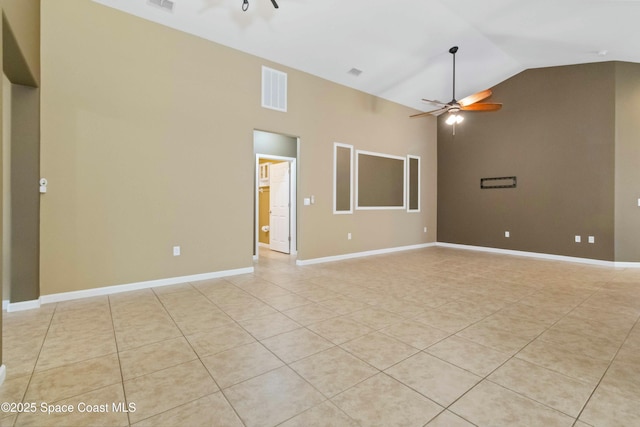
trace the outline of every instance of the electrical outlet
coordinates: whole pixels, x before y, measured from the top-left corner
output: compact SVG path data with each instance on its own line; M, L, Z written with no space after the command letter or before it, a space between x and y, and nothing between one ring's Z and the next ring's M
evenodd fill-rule
M595 237L593 236L588 236L588 243L592 244L595 243Z
M510 233L509 231L505 231L504 235L507 239L508 238L510 237Z
M580 235L576 235L575 238L575 243L581 243L581 237Z
M424 233L427 233L427 227L424 227Z
M173 256L180 256L181 254L181 247L179 246L174 246L173 249Z
M347 239L350 240L352 239L352 234L350 233L347 234Z

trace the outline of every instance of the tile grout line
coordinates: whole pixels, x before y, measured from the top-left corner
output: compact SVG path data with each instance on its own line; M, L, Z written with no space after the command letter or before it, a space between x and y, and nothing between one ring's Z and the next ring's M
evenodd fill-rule
M116 334L116 329L113 314L111 302L111 297L107 295L107 300L109 308L109 315L111 320L111 324L113 332L113 336L116 348L116 354L118 359L118 363L120 372L121 382L121 386L125 402L129 403L128 400L126 391L124 383L124 378L120 356L120 351ZM131 421L129 411L127 411L127 421L129 426L131 426Z
M235 408L231 403L221 387L207 368L202 359L184 333L184 332L179 326L168 308L160 298L152 287L154 294L177 328L180 332L182 337L196 356L197 359L201 364L222 395L241 423L246 426L245 422ZM152 415L146 419L165 413L179 407L192 403L209 395L205 395L188 402L186 402L176 407L170 408L165 411ZM204 295L199 289L189 282L189 285L197 292L204 296L209 302L209 298Z
M583 405L573 425L575 425L586 408L586 407L598 388L602 382L607 373L614 362L620 350L629 337L634 328L638 325L640 325L640 318L639 316L634 324L629 330L625 338L622 343L617 350L615 354L611 359L607 367L598 382Z
M554 326L569 314L574 309L567 313L545 329L533 338L528 343L498 366L491 371L486 375L476 384L461 395L445 408L458 416L463 417L459 414L450 409L453 405L474 389L479 385L485 381L488 381L501 387L505 388L505 389L517 394L544 406L556 412L563 413L563 412L549 406L532 398L509 388L503 386L492 381L488 377L491 375L511 360L517 357L517 355L548 330ZM503 307L492 314L462 329L462 331L493 315L503 310ZM470 340L466 340L475 344L483 346L493 350L498 351L492 348L475 342ZM575 417L568 414L564 414L574 419L574 425L577 420L579 416ZM520 303L518 302L527 297L525 296L517 300L512 303L513 304ZM445 362L452 364L452 363L434 355L431 355ZM472 372L458 366L460 368L472 373ZM456 335L459 331L451 335L452 336ZM539 366L535 362L534 365ZM551 370L555 372L557 371Z
M49 319L49 323L46 331L43 338L32 370L29 376L29 380L26 387L21 401L25 403L24 401L31 385L33 377L36 373L36 367L41 354L45 344L47 336L48 335L52 325L54 316L58 308L58 304L56 303L51 314L51 318ZM18 423L18 419L20 414L17 414L13 424L14 426Z
M333 403L332 399L336 396L354 387L370 378L383 372L345 349L313 331L308 328L309 325L298 324L301 326L293 330L304 329L325 340L333 345L329 348L307 355L290 363L286 362L265 345L247 330L237 321L234 320L235 323L249 334L261 345L275 357L283 363L283 366L269 370L255 376L243 380L229 387L229 388L251 380L265 374L281 368L285 366L291 370L296 376L310 386L322 396L324 400L320 403L295 414L288 419L278 423L278 425L283 423L328 401L346 415L349 419L353 419L350 415L343 411L343 409ZM306 359L333 348L339 348L356 358L358 360L370 366L378 372L371 376L364 379L331 397L328 397L293 368L291 365L292 364ZM279 313L297 323L296 319L292 319L284 313L272 306ZM293 331L286 331L263 339L267 339L288 333ZM221 309L215 302L205 295L205 297ZM336 317L342 316L340 315L331 318L322 320L329 320ZM250 293L241 288L237 288L248 293ZM257 317L257 318L266 317L266 315Z

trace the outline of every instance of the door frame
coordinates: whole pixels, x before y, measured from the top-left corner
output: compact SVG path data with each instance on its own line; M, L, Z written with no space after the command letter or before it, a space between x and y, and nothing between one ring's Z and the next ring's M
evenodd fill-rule
M297 236L296 232L297 228L297 169L296 158L256 153L255 156L255 177L254 188L255 210L254 215L255 219L254 228L255 239L254 244L255 249L254 260L259 259L259 176L260 172L259 167L259 159L286 161L290 163L290 177L291 181L289 194L290 212L290 234L291 238L290 245L290 255L297 255Z

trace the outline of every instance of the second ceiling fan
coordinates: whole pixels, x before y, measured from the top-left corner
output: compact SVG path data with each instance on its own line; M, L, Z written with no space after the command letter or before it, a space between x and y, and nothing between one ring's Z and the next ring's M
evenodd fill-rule
M437 109L409 116L413 118L431 115L439 115L446 112L450 114L446 121L447 124L453 124L460 123L463 119L459 112L462 111L497 111L502 107L502 103L483 103L479 102L491 96L492 90L488 89L475 93L466 97L459 101L455 99L455 55L458 50L458 46L454 46L448 50L453 56L453 97L451 101L447 103L435 100L422 99L422 101L434 104L440 106Z

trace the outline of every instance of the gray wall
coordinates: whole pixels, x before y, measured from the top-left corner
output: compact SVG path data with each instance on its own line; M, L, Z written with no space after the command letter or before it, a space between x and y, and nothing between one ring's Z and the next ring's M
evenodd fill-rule
M615 75L615 62L527 70L496 86L490 101L504 103L502 111L486 113L465 113L465 121L456 127L455 137L441 115L438 124L438 241L445 242L614 261ZM480 178L517 175L518 185L513 189L480 189ZM574 243L574 235L582 235L582 243ZM595 236L595 244L587 243L587 235ZM511 238L504 237L504 231L510 231Z

